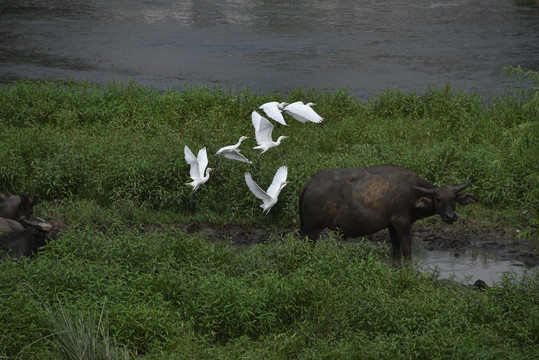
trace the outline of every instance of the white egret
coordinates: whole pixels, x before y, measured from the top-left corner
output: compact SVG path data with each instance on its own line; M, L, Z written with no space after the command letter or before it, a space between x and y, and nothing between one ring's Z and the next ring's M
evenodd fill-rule
M274 176L273 180L267 191L262 190L253 180L250 173L245 173L245 180L251 192L258 198L264 202L260 206L263 210L263 214L267 214L270 210L276 203L281 190L290 182L286 181L287 177L288 170L286 166L281 166L276 172Z
M317 104L309 102L310 103L305 104L301 101L298 101L290 104L284 107L284 111L291 116L297 120L303 123L310 122L319 123L324 119L311 108Z
M187 146L187 145L184 148L185 160L190 166L190 176L193 181L185 183L185 185L192 186L193 188L191 195L191 199L190 206L193 210L193 196L198 187L203 184L209 179L210 171L214 169L210 168L207 168L208 162L207 152L205 147L199 150L197 158Z
M271 148L280 145L282 140L288 138L288 136L279 136L275 142L272 139L272 132L274 128L273 124L268 120L259 114L255 110L252 113L252 123L255 129L255 136L258 146L252 148L258 150L262 150L258 155L257 169L259 168L260 162L260 156L265 152Z
M223 147L216 152L216 156L222 156L226 158L252 164L252 162L247 159L244 155L240 153L239 147L244 140L250 138L246 136L241 136L236 144Z
M279 102L274 101L276 102L269 102L262 105L258 108L263 110L265 110L264 111L268 117L282 124L283 125L288 126L285 121L283 116L281 112L288 103L284 102L279 103Z

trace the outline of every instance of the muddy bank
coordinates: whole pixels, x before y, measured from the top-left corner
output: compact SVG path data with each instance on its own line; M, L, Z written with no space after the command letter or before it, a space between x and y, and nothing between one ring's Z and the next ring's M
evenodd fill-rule
M412 229L412 240L427 250L452 250L455 256L459 256L459 252L479 250L494 254L502 260L514 260L520 262L528 269L534 269L539 267L539 240L536 236L526 239L518 239L518 231L512 229L496 230L473 230L465 229L454 226L443 226L437 227L418 227ZM235 244L245 246L267 242L277 237L296 232L295 228L268 229L259 227L231 226L219 226L203 222L194 221L189 223L173 224L187 233L202 233L211 241L216 242L228 240ZM366 239L389 246L389 237L386 230L365 236ZM147 227L147 231L159 231L162 227L153 225ZM360 239L347 239L349 243Z

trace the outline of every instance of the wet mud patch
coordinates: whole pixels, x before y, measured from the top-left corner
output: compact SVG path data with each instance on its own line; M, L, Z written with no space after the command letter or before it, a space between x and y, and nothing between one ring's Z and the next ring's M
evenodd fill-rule
M442 225L438 227L417 227L412 229L412 239L415 245L430 251L445 251L450 252L451 256L458 257L466 252L477 251L492 254L502 260L508 260L520 262L528 269L539 269L539 240L536 236L526 239L519 239L517 231L512 229L496 230L473 230L463 229L456 226L446 226ZM211 242L229 241L237 245L246 246L268 242L291 233L296 233L297 229L293 227L285 228L267 228L252 226L217 225L199 221L173 224L169 225L180 229L186 233L201 233ZM364 237L368 240L390 247L388 231L384 230ZM160 225L148 225L146 231L159 231L165 228ZM357 242L363 238L354 238L342 241L349 242Z
M200 221L193 221L186 223L178 223L168 225L171 227L177 228L184 232L189 234L200 233L206 237L211 242L231 241L233 244L238 245L246 246L264 243L271 241L277 237L285 236L290 233L295 231L291 229L281 228L266 228L249 226L217 225ZM148 231L163 231L164 227L160 225L149 225L144 228Z
M472 251L488 253L496 255L501 260L508 260L517 261L523 264L526 268L530 269L539 267L539 239L535 236L524 238L518 238L519 233L515 230L507 229L501 231L487 230L482 230L474 231L454 229L447 227L443 227L438 229L420 229L413 232L413 238L419 245L428 250L441 250L452 251L455 256L460 256L460 253L466 251Z
M528 270L539 271L539 240L535 237L519 240L517 231L509 229L495 230L472 229L468 226L448 226L440 224L431 226L417 226L412 229L413 260L426 271L434 271L438 273L439 281L452 281L473 288L478 288L477 283L492 286L500 281L507 271L512 271L517 277L524 276ZM290 234L297 236L297 228L293 226L286 228L268 228L253 226L219 225L198 221L165 225L147 225L143 231L170 231L171 227L189 234L201 233L209 242L217 243L229 241L240 249L252 245L271 242ZM364 237L342 239L343 243L352 244L367 240L390 249L389 235L387 229ZM382 260L392 263L388 250L388 258ZM327 235L327 230L321 233L322 237Z

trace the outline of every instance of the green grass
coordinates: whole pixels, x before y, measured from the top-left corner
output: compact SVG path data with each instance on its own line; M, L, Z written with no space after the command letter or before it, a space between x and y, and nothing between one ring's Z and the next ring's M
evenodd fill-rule
M488 101L476 94L454 91L449 85L408 94L392 89L364 102L342 90L334 92L299 89L284 98L277 94L232 93L223 89L198 88L161 92L132 83L98 87L86 82L22 82L0 88L0 187L15 193L38 193L44 200L36 210L40 216L62 218L69 227L34 258L0 264L0 358L29 359L58 358L71 353L65 342L91 344L99 358L136 357L147 359L280 359L499 358L532 359L539 350L539 280L537 271L518 281L508 276L490 291L476 292L456 286L440 286L434 277L412 266L393 270L381 261L381 248L367 244L343 244L331 236L314 246L289 235L241 250L227 242L212 244L200 235L189 235L166 225L191 220L250 226L257 223L262 209L243 181L248 170L262 187L268 186L278 166L288 165L290 182L261 226L298 228L297 194L301 186L321 168L356 167L392 163L408 167L435 184L459 184L473 178L469 191L481 200L458 211L475 225L519 227L525 235L534 235L538 224L537 89L513 91ZM260 168L224 159L208 181L195 193L196 213L188 211L191 188L186 186L189 170L182 153L186 144L195 152L206 145L212 165L217 149L236 142L241 135L252 136L242 146L242 153L256 161L250 112L269 100L285 101L306 100L318 103L316 110L325 118L323 124L301 124L289 119L290 127L275 126L274 136L289 135L289 139L263 155ZM164 232L146 232L145 224L166 224ZM533 79L533 74L523 73L524 79Z
M106 319L108 340L127 347L134 356L146 359L255 358L381 358L500 358L531 359L539 348L539 280L537 272L518 282L510 281L498 288L483 292L465 290L458 285L442 286L431 276L411 266L393 270L380 261L381 248L368 243L344 244L331 236L314 246L290 235L240 251L229 243L209 244L200 236L189 236L173 229L160 233L140 233L135 230L106 234L86 229L67 232L33 259L0 263L1 302L0 353L14 358L37 359L55 356L57 347L49 338L65 328L70 338L84 338L83 344L91 343L84 334L96 334L102 319ZM93 309L102 306L99 316L89 316L86 309ZM51 319L65 319L61 326L50 326Z
M141 222L136 213L151 218L156 210L176 214L176 218L191 218L188 208L190 189L187 185L189 170L183 156L183 147L187 145L196 153L202 146L207 146L211 165L215 160L214 153L222 146L235 143L240 135L252 136L242 146L242 151L250 159L256 159L255 142L249 114L262 103L269 100L311 100L319 104L316 110L326 118L322 124L302 124L289 119L290 127L275 126L274 137L283 134L290 136L278 148L263 154L260 172L246 164L225 160L195 195L198 218L225 223L249 223L257 219L260 212L257 202L244 184L243 174L249 170L261 185L269 184L276 169L283 164L288 166L290 183L281 194L279 203L270 213L268 223L297 224L297 194L300 187L318 170L334 167L357 167L391 163L407 167L436 184L459 184L473 178L470 190L480 198L480 203L462 210L471 218L484 219L487 212L496 223L501 217L508 224L535 229L537 225L538 193L537 137L538 131L537 104L530 106L518 92L487 101L475 94L454 91L450 87L426 89L423 94L389 90L364 103L342 90L333 93L299 89L284 99L276 95L258 95L247 92L229 93L222 89L195 88L161 93L132 83L125 85L113 83L103 89L86 83L23 82L0 89L0 121L5 129L0 135L0 186L14 192L39 193L44 200L78 201L126 213L124 221Z

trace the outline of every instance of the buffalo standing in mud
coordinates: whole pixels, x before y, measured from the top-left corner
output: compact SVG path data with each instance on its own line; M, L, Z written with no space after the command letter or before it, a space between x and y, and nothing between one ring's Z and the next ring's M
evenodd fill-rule
M403 255L406 260L411 259L411 224L417 220L439 214L445 223L453 223L458 218L455 212L456 202L465 205L476 202L477 198L470 194L459 194L471 181L459 186L434 186L410 170L394 165L383 165L367 168L326 169L318 172L301 188L299 196L299 209L301 221L301 236L307 236L313 240L317 239L321 231L326 228L341 231L343 235L352 237L366 235L388 228L392 245L393 257L397 261Z

